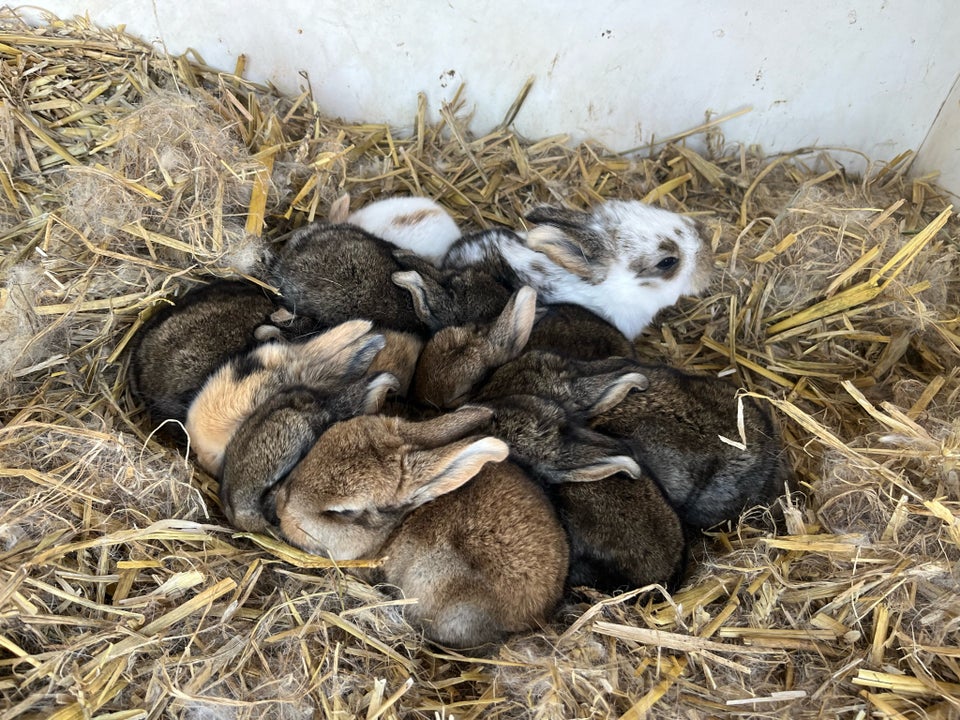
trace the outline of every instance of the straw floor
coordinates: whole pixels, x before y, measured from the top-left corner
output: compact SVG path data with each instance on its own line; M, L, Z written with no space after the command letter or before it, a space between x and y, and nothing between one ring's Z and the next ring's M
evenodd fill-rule
M469 131L469 101L444 106L440 123L425 122L426 99L411 98L412 134L402 137L382 125L349 125L326 117L307 91L292 99L205 66L201 58L170 58L127 36L71 21L29 28L10 10L0 12L0 718L445 718L960 717L960 223L929 179L905 179L906 156L851 179L821 151L766 158L759 150L726 145L716 122L701 127L709 151L697 154L681 138L628 158L559 138L528 141L509 129L523 94L496 131L479 138ZM516 225L524 210L542 200L584 206L607 197L641 198L703 219L713 228L718 270L708 296L682 299L637 342L643 357L726 376L770 404L782 427L793 474L780 528L761 508L697 541L688 579L672 597L659 587L568 602L550 627L473 657L427 645L402 619L402 602L275 541L232 533L218 507L215 482L156 436L127 390L125 345L151 310L200 279L249 267L260 244L317 217L346 189L358 206L388 192L426 194L439 199L465 226Z

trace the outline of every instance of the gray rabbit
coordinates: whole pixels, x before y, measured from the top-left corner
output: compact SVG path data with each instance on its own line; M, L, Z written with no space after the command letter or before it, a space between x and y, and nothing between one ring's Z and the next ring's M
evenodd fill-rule
M230 358L247 350L260 343L253 335L257 327L269 322L270 316L278 307L273 297L260 287L249 282L229 280L216 280L210 283L191 290L171 305L167 305L154 314L135 335L130 350L129 378L133 394L144 402L154 422L172 419L184 423L189 405L209 375Z

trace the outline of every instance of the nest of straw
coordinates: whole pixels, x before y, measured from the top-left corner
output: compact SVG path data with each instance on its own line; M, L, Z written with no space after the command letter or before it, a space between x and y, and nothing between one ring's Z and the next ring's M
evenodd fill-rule
M350 125L325 116L308 92L289 98L188 57L167 57L123 33L55 19L31 28L6 8L0 15L0 718L45 718L650 717L957 717L960 712L960 252L957 219L930 180L904 178L905 155L853 180L828 156L811 150L770 158L753 148L727 146L715 123L704 124L707 152L695 152L681 136L648 154L617 156L592 143L523 139L510 129L524 93L494 132L475 137L462 96L442 108L440 122L427 123L425 98L411 99L413 133L401 136L384 125ZM554 625L474 657L429 646L402 619L402 604L334 567L265 538L232 533L218 507L214 482L154 436L127 389L124 346L152 309L206 277L235 275L271 238L317 217L346 189L358 205L389 193L435 196L467 227L511 223L536 201L585 206L608 197L639 198L704 219L713 227L718 268L710 293L667 310L637 343L643 358L728 376L770 404L782 427L793 476L780 531L769 528L762 508L696 540L692 570L678 593L648 587L613 597L596 594L561 608Z

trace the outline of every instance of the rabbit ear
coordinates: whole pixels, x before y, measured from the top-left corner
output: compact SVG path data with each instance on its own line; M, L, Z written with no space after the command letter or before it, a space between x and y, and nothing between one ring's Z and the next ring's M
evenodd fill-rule
M646 376L639 372L611 373L576 379L573 384L574 397L579 400L582 407L586 410L588 417L593 417L607 411L620 403L632 389L645 390L649 383Z
M593 482L604 479L622 472L633 478L638 478L642 476L642 469L632 457L620 455L608 457L593 463L574 468L551 469L543 473L548 481L553 484L572 482Z
M413 302L414 309L419 320L424 323L433 331L441 330L442 324L436 316L431 305L431 292L434 298L437 293L443 293L442 288L432 279L425 278L421 273L412 270L393 273L391 277L394 284L409 291Z
M331 204L328 216L330 222L336 224L345 223L349 215L350 196L349 193L344 193Z
M594 229L591 224L591 215L584 212L548 206L543 206L532 211L526 216L526 220L538 224L526 233L526 245L531 249L544 254L555 263L568 271L585 279L590 279L595 275L598 264L608 259L610 252L609 244L603 234Z
M314 380L327 380L338 378L345 380L355 379L365 373L376 354L385 346L385 340L382 335L368 332L373 325L368 321L357 321L343 323L301 344L287 346L293 352L297 362L297 368L291 368L297 371L303 381Z
M488 427L493 417L493 411L489 408L477 405L463 406L455 412L445 414L427 421L417 422L401 422L398 429L400 436L405 442L422 449L437 448L461 439L469 435L475 434Z
M416 507L458 488L476 475L487 462L499 462L505 459L509 452L506 442L493 437L462 440L431 450L412 450L405 456L404 463L414 481L400 488L398 500Z
M491 328L488 336L491 344L495 349L493 361L497 366L518 356L528 342L536 317L536 292L532 287L524 286L513 295Z
M375 374L367 383L362 404L362 414L373 414L378 412L383 406L387 395L392 392L396 392L400 386L399 380L393 375L387 372L384 372Z

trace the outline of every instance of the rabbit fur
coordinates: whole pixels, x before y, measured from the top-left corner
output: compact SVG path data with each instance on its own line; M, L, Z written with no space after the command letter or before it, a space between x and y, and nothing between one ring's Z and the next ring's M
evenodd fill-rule
M504 282L515 276L517 285L532 285L546 304L565 302L581 305L608 320L631 341L647 326L659 310L676 302L682 294L700 294L709 284L712 266L712 252L705 229L692 219L636 201L609 200L586 212L548 206L536 208L525 217L536 225L523 235L500 229L465 235L451 247L444 261L444 268L463 268L482 264L496 277L498 268L507 267L510 271Z
M428 639L459 648L500 640L504 634L532 628L545 621L561 596L568 560L567 539L544 494L516 465L504 461L509 449L501 440L480 434L491 419L489 409L467 408L420 423L379 416L362 416L336 424L324 433L277 491L276 506L282 532L293 544L340 561L372 556L382 558L382 564L372 579L394 585L418 603L406 607L410 620L421 625Z
M398 196L375 201L351 213L349 211L350 195L345 194L332 204L329 215L330 222L352 224L396 246L413 252L427 260L436 267L440 266L449 248L462 234L451 216L444 208L432 199L416 196Z
M169 419L182 422L186 420L187 409L209 375L230 358L249 350L259 342L254 336L255 329L265 323L278 306L274 298L257 285L244 281L216 280L208 284L192 289L171 305L167 305L153 315L135 335L130 350L129 376L132 393L145 403L153 423Z
M246 354L232 358L210 375L188 409L185 426L199 464L213 476L219 476L225 448L240 424L272 395L287 386L306 385L318 390L332 391L345 382L357 379L364 374L373 358L384 346L384 336L370 332L372 323L362 320L354 320L337 326L302 343L271 342L258 346Z
M291 470L309 450L320 434L335 422L358 415L377 412L383 404L386 394L396 390L397 380L388 373L380 373L344 384L331 394L304 385L284 388L268 399L241 423L225 449L220 485L220 498L229 521L241 530L256 532L270 532L279 529L274 500L275 490Z

